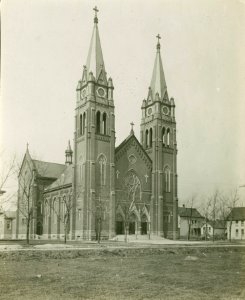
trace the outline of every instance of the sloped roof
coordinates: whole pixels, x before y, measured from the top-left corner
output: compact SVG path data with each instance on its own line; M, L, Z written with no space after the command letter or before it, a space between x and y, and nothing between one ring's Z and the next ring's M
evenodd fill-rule
M179 207L178 210L178 215L181 217L185 217L200 218L204 218L198 211L196 208L189 208L183 207Z
M140 143L136 137L135 137L134 133L131 133L126 139L122 141L122 143L118 146L117 146L115 150L115 154L117 155L121 149L125 147L127 143L130 143L128 142L132 139L135 140L137 144L142 151L149 162L152 163L152 160L151 159Z
M38 160L32 160L37 171L39 175L43 177L54 178L58 178L62 172L64 172L66 165L62 164L47 162L42 161Z
M228 220L232 218L232 220L245 220L245 207L235 207L235 209L234 207L228 217Z
M73 166L71 165L67 166L66 166L65 170L61 173L57 180L55 181L45 189L45 192L47 192L54 189L59 189L67 185L72 184L73 172Z

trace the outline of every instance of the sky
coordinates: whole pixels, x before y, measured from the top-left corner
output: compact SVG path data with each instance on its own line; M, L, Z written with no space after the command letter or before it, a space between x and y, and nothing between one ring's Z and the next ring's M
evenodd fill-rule
M156 35L161 34L161 53L169 97L174 97L176 106L177 137L178 149L178 191L180 203L185 203L194 193L202 201L217 188L227 194L230 190L245 184L245 144L244 140L245 86L245 1L159 0L146 1L138 0L89 0L3 0L1 4L2 39L1 44L1 69L0 144L3 164L16 154L19 161L23 158L28 141L31 155L36 158L53 162L64 163L68 140L73 140L76 93L77 81L81 79L83 66L86 62L93 27L94 5L98 6L99 30L106 71L113 78L116 121L116 146L129 135L131 121L135 122L135 134L139 139L142 100L146 97L152 74L157 42ZM245 188L239 188L241 201L245 204ZM16 187L16 182L12 180L6 187L7 191Z

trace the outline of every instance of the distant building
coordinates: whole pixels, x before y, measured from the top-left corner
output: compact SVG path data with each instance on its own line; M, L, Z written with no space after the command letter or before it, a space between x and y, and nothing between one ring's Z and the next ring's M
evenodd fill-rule
M245 228L245 207L236 207L232 209L227 219L227 238L229 239L244 240L245 238L244 230Z
M1 211L0 214L0 239L12 239L16 237L16 211L4 211L6 212Z
M201 228L201 235L209 239L209 238L213 237L213 232L216 239L224 239L226 236L226 221L222 220L218 220L214 221L208 221L203 224Z
M179 234L180 238L184 239L188 239L188 234L190 234L190 238L195 239L200 238L201 236L201 228L205 219L198 211L196 208L188 208L183 205L183 207L179 207L178 210L178 224Z

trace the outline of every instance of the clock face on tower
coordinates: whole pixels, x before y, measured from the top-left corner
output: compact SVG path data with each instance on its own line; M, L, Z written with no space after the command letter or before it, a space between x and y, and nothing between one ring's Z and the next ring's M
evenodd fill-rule
M165 115L169 115L169 108L166 106L165 105L162 109L163 114Z
M106 94L106 92L104 88L100 87L97 89L97 94L99 97L103 97L104 98Z
M148 108L147 113L147 114L149 117L152 113L152 108Z
M81 98L84 98L86 95L86 88L84 88L81 92Z

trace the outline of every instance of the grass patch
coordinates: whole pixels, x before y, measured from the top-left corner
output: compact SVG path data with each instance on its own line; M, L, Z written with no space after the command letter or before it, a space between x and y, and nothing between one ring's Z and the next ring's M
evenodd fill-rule
M241 247L234 248L224 247L217 248L199 247L197 248L170 248L120 249L103 249L94 251L88 250L30 251L6 252L0 253L0 278L1 288L0 299L137 299L245 299L245 249Z

